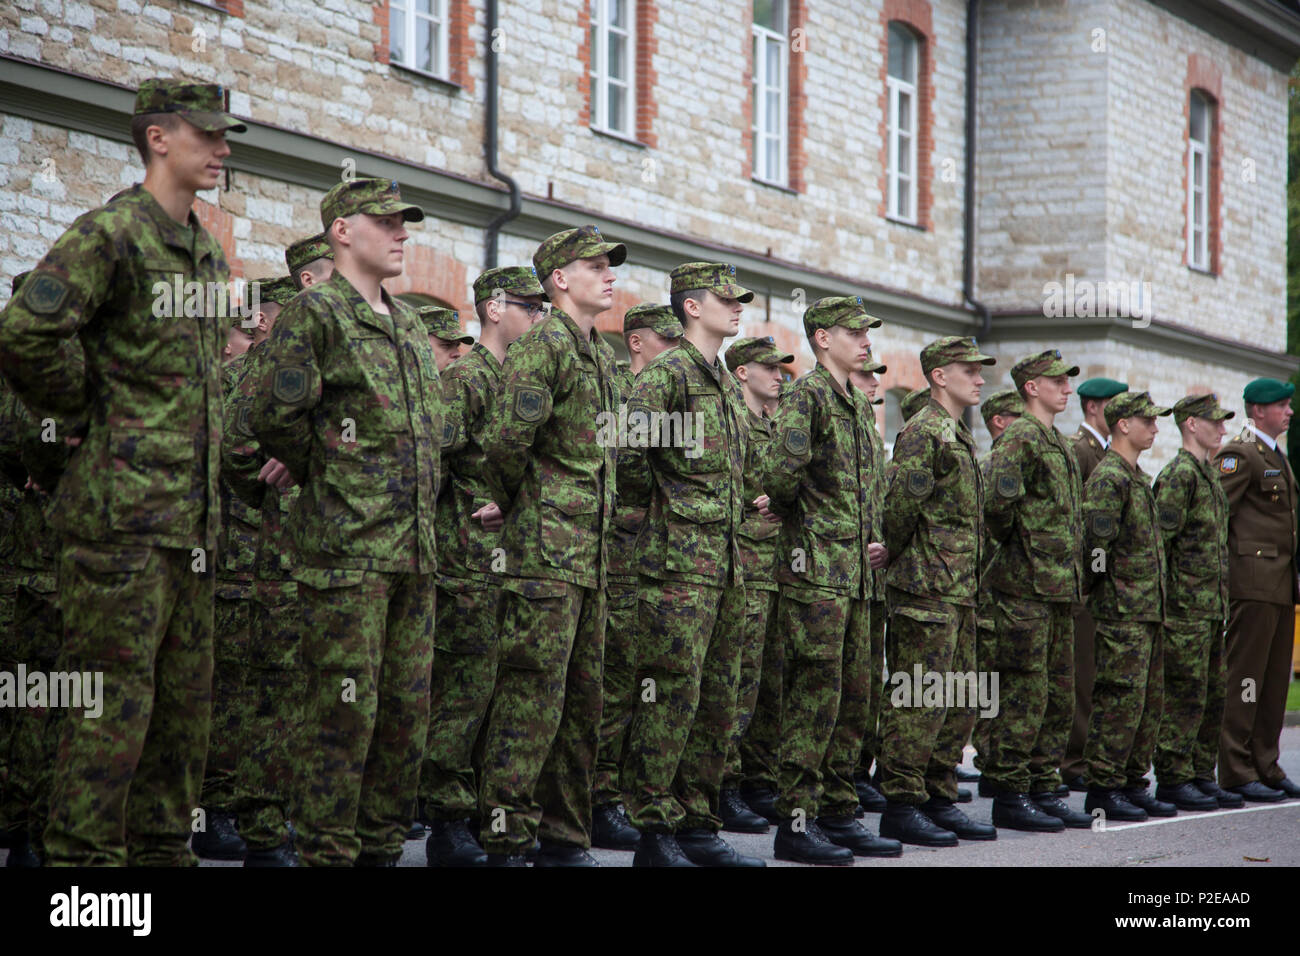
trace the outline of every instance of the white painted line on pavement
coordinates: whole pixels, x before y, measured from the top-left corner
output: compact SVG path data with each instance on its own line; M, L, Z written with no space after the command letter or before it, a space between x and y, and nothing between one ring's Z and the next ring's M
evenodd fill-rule
M1292 801L1284 801L1278 803L1253 805L1242 808L1200 812L1194 811L1182 811L1175 817L1153 819L1141 822L1112 824L1108 822L1104 832L1115 832L1131 829L1196 820L1201 820L1260 811L1283 809L1300 809L1300 802Z

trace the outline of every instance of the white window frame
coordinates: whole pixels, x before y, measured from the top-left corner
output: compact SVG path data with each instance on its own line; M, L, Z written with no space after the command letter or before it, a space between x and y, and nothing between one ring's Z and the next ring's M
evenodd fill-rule
M788 187L788 173L789 45L785 34L754 22L752 29L753 79L751 89L752 109L753 179L783 187ZM766 129L767 118L766 101L768 92L778 93L780 108L777 130ZM768 44L776 44L780 49L779 64L780 75L774 82L767 75ZM774 138L778 140L778 169L767 169L767 142ZM787 22L781 26L788 29L788 0L782 6Z
M887 178L887 218L914 225L918 222L917 203L917 142L919 135L921 105L918 94L918 78L922 49L921 40L901 22L890 23L905 35L912 45L912 75L910 79L898 78L888 72L888 45L886 55L888 106L887 139L888 143ZM907 97L911 105L911 129L899 129L900 105L903 97ZM910 175L905 176L901 173L898 160L905 138ZM901 213L899 200L904 188L908 214ZM893 40L892 29L887 35L887 44Z
M626 28L615 27L609 22L607 0L591 0L591 25L594 35L591 51L590 84L592 101L590 115L591 129L628 139L635 139L637 130L637 111L636 96L637 60L636 32L637 0L626 0ZM626 37L626 79L616 78L608 74L608 55L611 34ZM612 85L626 89L626 129L615 128L609 124L609 89Z
M389 12L390 18L390 63L439 79L450 81L449 47L449 5L452 0L431 0L432 15L416 11L417 0L390 0ZM416 26L418 21L425 21L433 24L436 30L435 52L440 69L430 70L416 64L417 38ZM393 46L393 39L399 29L404 40L403 48L406 52L404 59L397 59Z
M1186 245L1188 267L1209 273L1211 267L1209 251L1210 229L1210 173L1215 115L1214 102L1200 90L1192 90L1189 98L1187 168ZM1193 137L1191 118L1192 102L1199 98L1205 107L1205 140L1198 140ZM1197 183L1195 172L1200 157L1201 181ZM1201 226L1198 234L1196 224L1199 211Z

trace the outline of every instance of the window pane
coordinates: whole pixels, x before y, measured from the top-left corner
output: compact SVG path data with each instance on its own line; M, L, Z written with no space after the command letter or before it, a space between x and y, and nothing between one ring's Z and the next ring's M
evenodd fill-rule
M609 118L608 127L613 130L625 133L626 115L626 108L627 88L610 84L608 88L609 104Z
M905 181L900 180L897 189L897 208L896 213L899 218L907 219L911 218L908 186Z
M779 175L780 146L779 141L775 136L768 139L767 146L766 168L764 172L765 177L769 179L776 179Z
M755 25L760 26L781 34L785 34L785 5L784 0L754 0L753 8Z
M415 0L416 4L416 12L431 15L435 12L434 6L435 0Z
M917 40L911 33L899 25L891 23L888 36L888 71L889 75L915 84Z
M436 72L435 55L434 47L435 35L431 21L416 18L416 25L417 45L416 50L417 54L416 67L431 72Z
M782 45L773 41L768 41L766 52L766 81L769 89L778 89L782 80L781 71L781 61Z
M780 124L780 97L778 93L774 92L769 92L766 97L766 125L765 130L770 134L777 135Z
M609 34L609 40L608 65L607 70L610 77L626 80L627 76L626 71L627 67L625 54L627 42L626 37Z
M1190 108L1190 129L1191 139L1200 142L1207 142L1207 105L1205 99L1194 91L1191 95Z
M898 104L898 115L896 118L896 126L900 133L911 133L913 126L911 105L911 98L909 94L900 92L897 98Z
M406 11L395 3L390 14L392 26L390 30L390 59L395 62L402 63L407 63L406 42Z
M598 81L592 85L592 107L591 114L593 121L598 125L605 125L604 105L606 90L606 83L602 81Z
M1199 189L1204 182L1204 154L1198 151L1192 153L1193 163L1193 183L1195 187Z
M609 17L610 23L614 26L625 29L627 27L626 4L626 0L608 0L609 4Z
M597 24L593 22L590 28L590 39L589 46L591 62L591 71L594 75L599 72L600 66L599 35L599 29Z
M910 177L912 171L910 163L911 159L910 152L910 137L900 135L898 138L898 165L898 171L901 176Z

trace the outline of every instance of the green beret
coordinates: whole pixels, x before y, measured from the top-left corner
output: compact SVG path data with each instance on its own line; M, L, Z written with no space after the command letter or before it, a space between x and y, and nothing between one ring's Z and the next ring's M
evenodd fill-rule
M980 410L982 417L987 427L994 415L1024 415L1026 410L1024 402L1018 391L1014 389L1004 389L993 393L983 403Z
M909 392L900 402L900 412L904 423L913 417L928 403L930 396L930 390L929 385Z
M1270 378L1260 378L1251 382L1245 387L1243 395L1244 402L1248 404L1269 404L1289 398L1294 394L1295 386L1291 383L1286 383Z
M920 358L923 373L927 374L935 368L958 362L977 362L984 365L992 365L996 363L996 358L980 352L973 337L947 336L926 345L920 352Z
M222 86L215 84L198 84L162 78L145 79L138 88L132 115L138 116L159 113L175 113L200 130L209 131L229 130L242 133L247 131L247 126L226 112L225 92Z
M1051 349L1018 361L1011 369L1012 378L1018 388L1028 381L1041 376L1057 376L1062 375L1077 376L1080 370L1078 366L1071 366L1062 359L1060 351L1056 349Z
M1155 405L1147 392L1124 391L1113 397L1105 408L1105 419L1109 427L1113 428L1116 422L1122 418L1141 417L1160 417L1172 414L1172 408Z
M1173 409L1175 421L1180 424L1190 417L1206 418L1215 421L1223 421L1234 417L1235 413L1221 408L1216 395L1212 393L1187 396L1175 403Z
M868 314L860 296L823 297L811 304L804 313L803 320L806 335L810 337L818 329L841 326L851 330L856 330L879 327L883 321Z
M595 225L586 225L556 233L542 241L532 259L538 278L545 281L556 270L578 259L593 258L603 254L608 255L610 266L618 266L626 260L627 250L624 244L606 242Z
M418 309L417 313L427 333L446 342L458 342L471 345L475 340L461 329L457 311L437 306L425 306Z
M359 213L382 215L401 213L406 222L418 222L424 220L424 213L418 206L401 201L400 189L396 179L359 178L338 183L327 192L321 201L320 207L323 229L328 230L336 219Z
M624 334L643 329L648 329L666 338L673 339L681 337L684 333L684 329L669 306L644 301L628 309L623 320L623 330Z
M734 372L740 365L755 363L771 365L793 362L794 356L775 347L773 336L739 338L726 350L725 359L728 369Z
M670 293L688 292L698 290L708 290L721 297L747 303L753 300L754 293L736 283L736 269L732 264L705 262L690 262L677 266L670 274Z
M323 258L333 260L334 254L325 238L323 233L301 239L292 244L286 249L285 258L288 270L291 274L297 272L303 267L314 261Z
M475 306L493 298L500 292L520 296L537 296L544 300L548 298L538 279L535 269L531 266L507 266L490 269L480 274L473 284Z
M1127 384L1113 379L1101 377L1087 379L1079 385L1076 390L1081 399L1109 399L1128 389Z

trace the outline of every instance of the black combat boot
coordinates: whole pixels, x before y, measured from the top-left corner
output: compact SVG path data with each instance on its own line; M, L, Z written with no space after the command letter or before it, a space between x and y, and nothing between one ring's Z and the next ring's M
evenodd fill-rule
M1215 797L1205 794L1190 781L1177 784L1158 784L1156 791L1157 800L1168 802L1178 809L1186 811L1207 811L1219 809L1219 802Z
M742 790L741 795L751 810L768 821L769 823L779 825L784 818L775 808L776 795L773 789L767 788L750 790Z
M994 826L973 821L954 805L953 801L937 796L933 796L919 807L919 811L937 826L955 833L961 839L980 841L991 841L997 839L997 832Z
M487 853L487 867L528 867L528 862L523 854L511 854Z
M1124 787L1121 792L1130 803L1144 810L1151 817L1173 817L1177 815L1177 809L1173 804L1162 801L1150 794L1145 786Z
M1103 820L1125 822L1140 822L1148 819L1147 811L1131 803L1119 789L1104 789L1090 788L1085 799L1085 811L1091 814L1098 809L1103 811Z
M1056 816L1048 813L1025 793L1017 792L999 792L994 798L992 813L992 821L995 827L1030 832L1062 832L1066 827L1064 821ZM1089 825L1092 819L1084 815Z
M967 788L963 788L959 787L955 790L957 794L956 803L969 803L973 802L973 793Z
M1092 815L1073 810L1057 795L1055 791L1031 794L1031 800L1042 812L1063 822L1067 828L1078 829L1090 829L1092 825Z
M878 837L852 817L844 816L819 816L816 821L817 826L831 843L851 850L855 856L872 857L897 857L902 855L902 844L897 840Z
M958 845L958 837L954 832L937 826L915 805L892 801L889 801L886 809L882 815L880 825L880 834L907 844L926 847L952 847Z
M854 854L851 849L832 843L826 833L812 821L796 831L793 821L787 817L779 826L774 841L774 855L776 859L815 865L853 865Z
M657 831L643 831L635 853L633 863L633 867L693 867L697 866L685 854L672 833Z
M766 819L752 810L740 796L739 791L733 789L721 790L719 801L719 814L723 822L721 828L729 832L748 833L766 833L770 825Z
M538 851L534 865L538 868L586 868L597 867L601 865L585 850L578 846L543 843Z
M689 860L698 866L718 867L765 868L765 862L759 858L740 854L716 833L703 827L685 830L679 830L675 835L679 847Z
M1196 778L1193 783L1201 793L1213 797L1217 802L1219 807L1223 809L1230 809L1243 808L1245 801L1240 795L1226 791L1213 779Z
M469 829L467 820L433 820L431 826L431 831L426 841L426 865L432 867L474 867L487 865L487 856Z
M10 844L8 857L5 864L6 867L23 868L42 868L42 861L40 856L35 850L29 838L25 833L14 838Z
M872 813L880 813L884 811L887 802L883 795L871 784L869 777L865 773L854 777L854 783L860 806L864 811Z
M609 803L593 807L591 844L595 847L612 850L631 851L636 850L641 833L628 821L623 804Z
M206 827L204 831L194 833L191 842L191 848L196 855L204 859L226 861L243 860L247 853L247 846L238 832L235 814L216 809L207 811Z
M250 849L244 859L243 867L302 867L301 862L292 841L287 841L271 849Z

